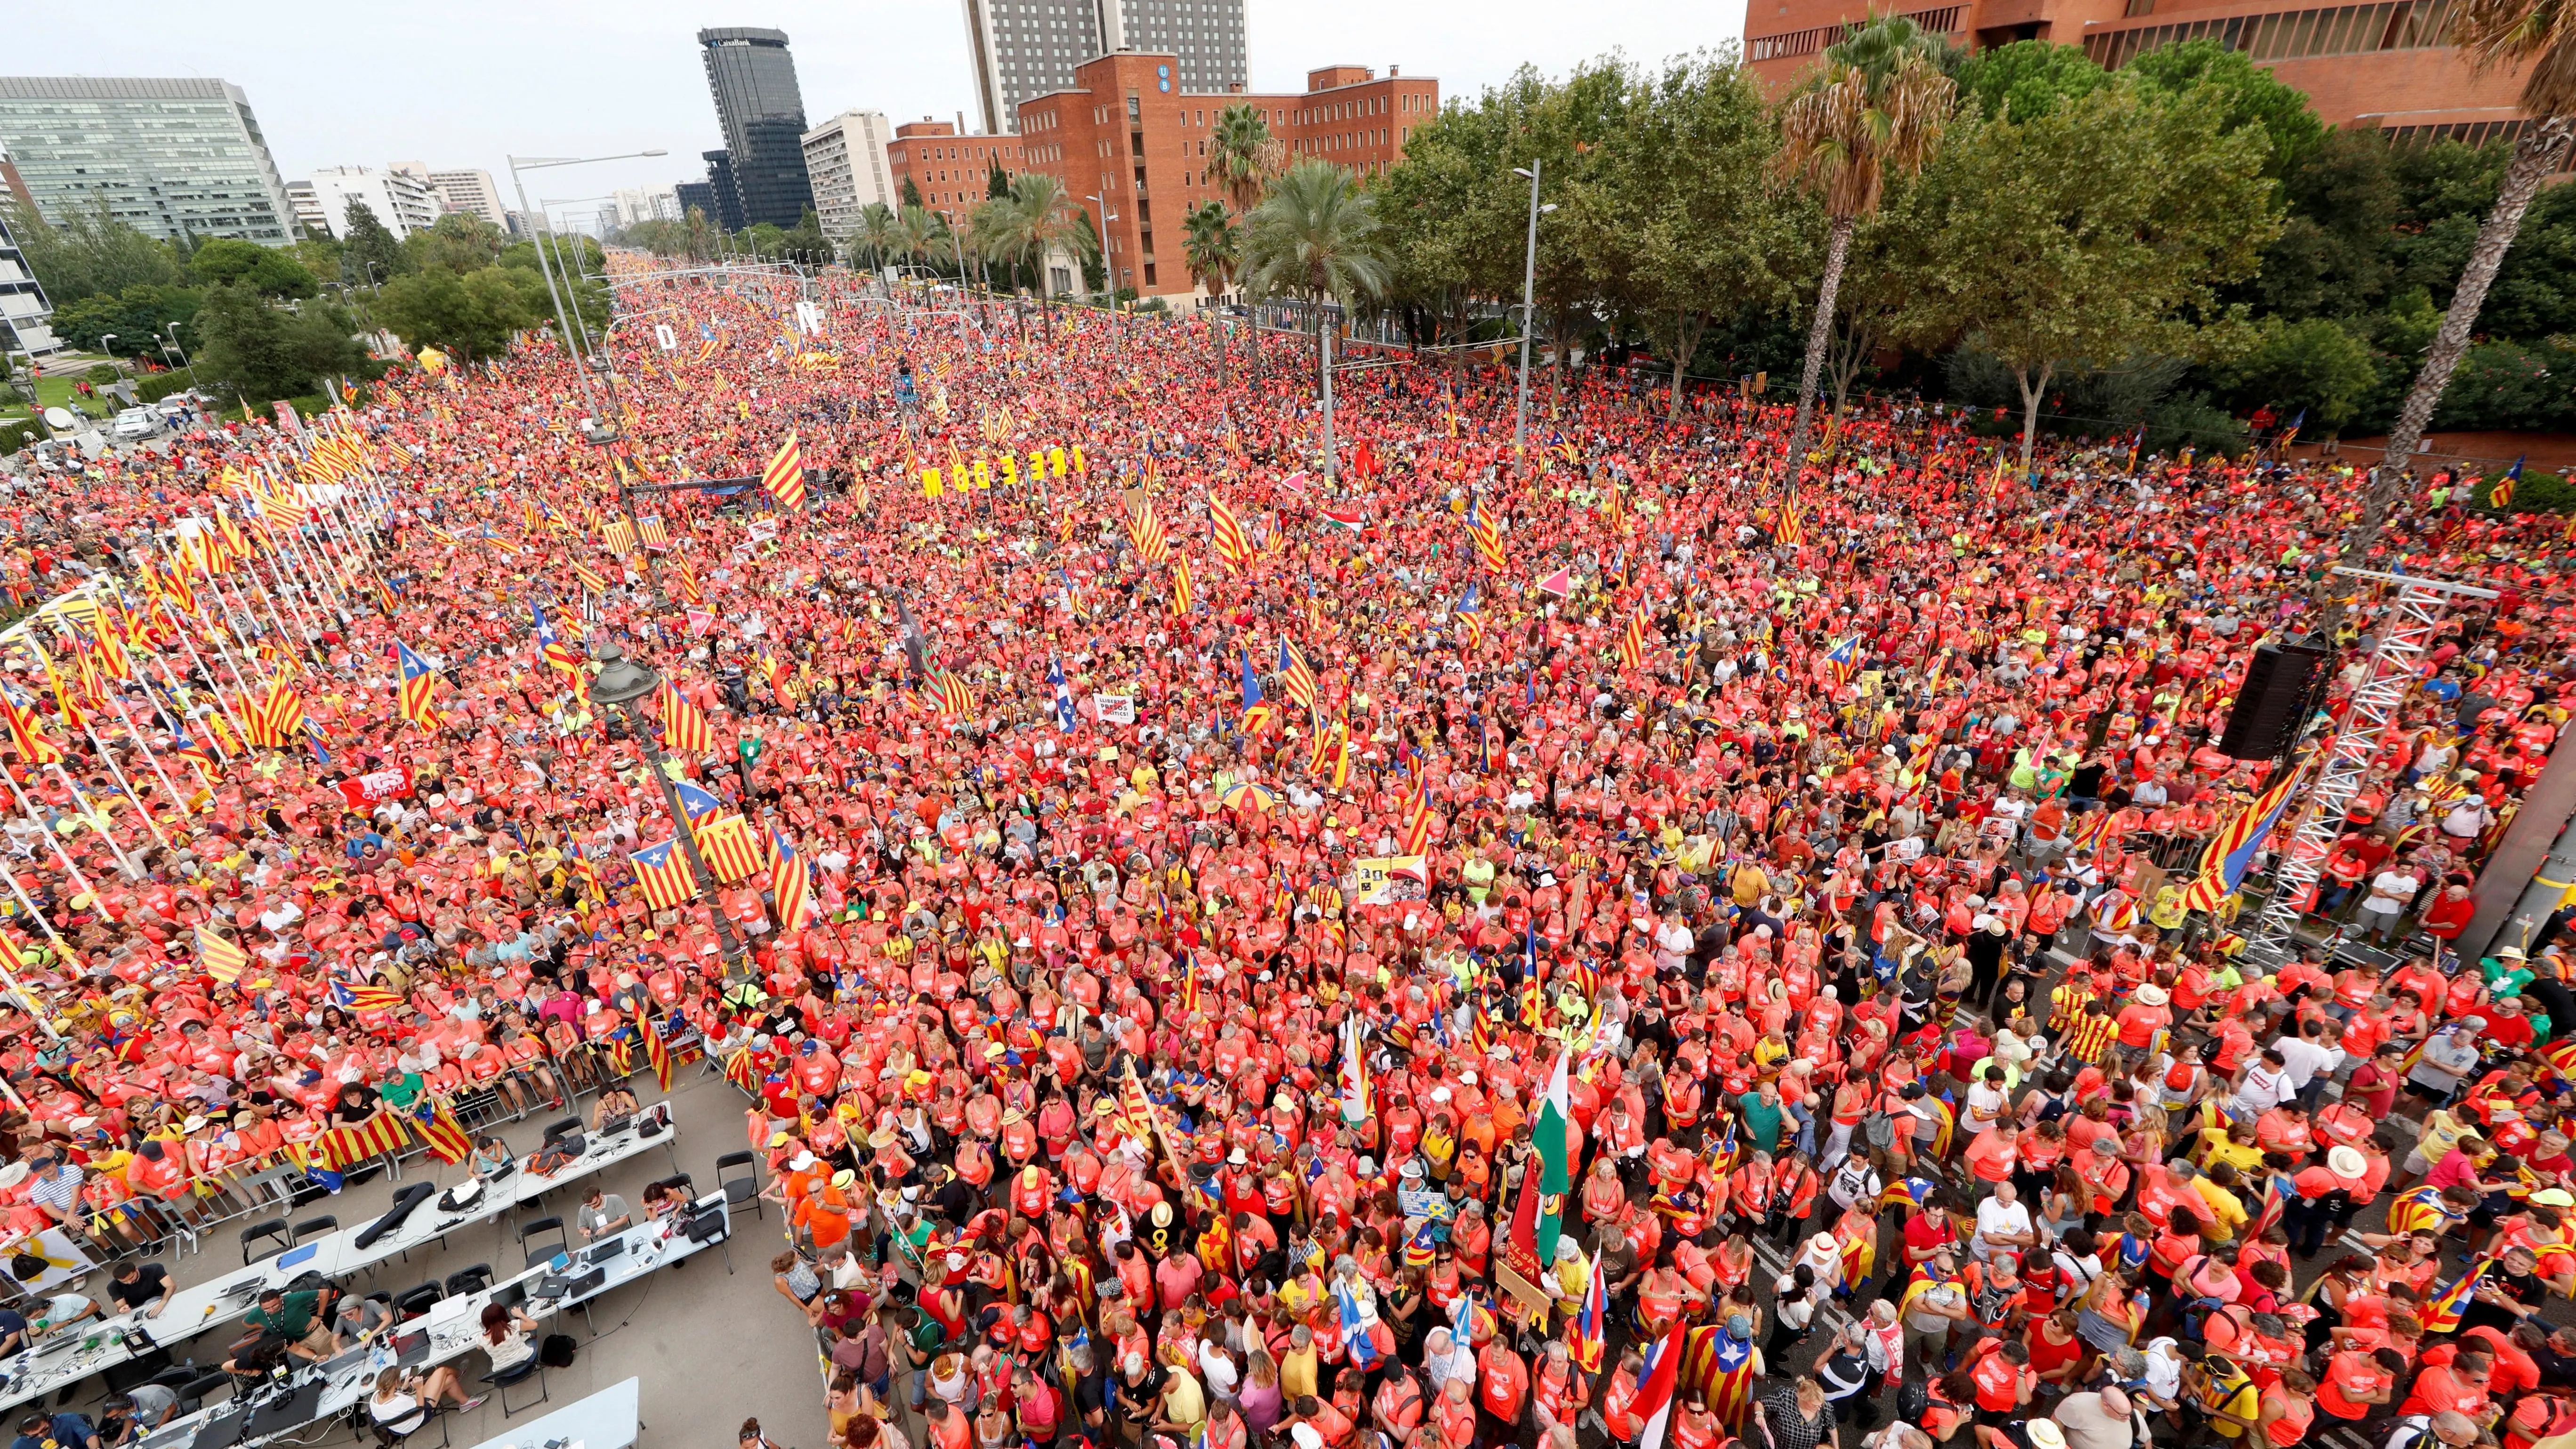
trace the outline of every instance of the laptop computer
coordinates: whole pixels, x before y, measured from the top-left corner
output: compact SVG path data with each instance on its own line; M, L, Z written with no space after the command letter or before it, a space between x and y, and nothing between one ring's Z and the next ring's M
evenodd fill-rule
M251 1416L246 1413L230 1413L206 1421L199 1426L189 1449L229 1449L239 1441Z
M595 1267L564 1284L563 1297L567 1301L581 1298L598 1291L605 1285L607 1270L601 1267Z
M431 1344L430 1334L425 1330L415 1330L399 1334L394 1341L397 1366L415 1366L426 1361L429 1356Z
M307 1425L317 1416L325 1384L317 1380L306 1383L287 1396L252 1411L243 1434L247 1437L262 1438Z
M627 1238L621 1234L591 1245L583 1251L584 1262L595 1265L607 1262L623 1254L627 1247Z
M619 1114L603 1119L598 1130L598 1135L606 1136L621 1132L634 1122L634 1114Z

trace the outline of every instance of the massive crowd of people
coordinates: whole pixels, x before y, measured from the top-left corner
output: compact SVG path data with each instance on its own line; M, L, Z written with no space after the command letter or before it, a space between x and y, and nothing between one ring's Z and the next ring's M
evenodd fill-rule
M2327 863L2302 959L2267 975L2243 957L2237 899L2191 909L2201 852L2274 768L2213 747L2257 643L2303 629L2367 481L2333 459L2169 459L2063 440L2002 468L1966 413L1907 401L1857 404L1789 483L1786 408L1724 388L1682 398L1604 366L1540 377L1531 456L1515 457L1505 374L1395 354L1339 384L1329 470L1307 344L1184 320L1013 307L919 311L848 281L668 279L623 256L614 376L581 373L541 336L498 358L399 371L332 416L295 427L240 419L13 504L27 597L84 593L8 637L13 862L8 1229L125 1254L190 1224L226 1176L309 1157L327 1130L494 1093L521 1109L644 1070L646 1032L723 1062L795 1237L776 1281L823 1339L835 1443L1469 1449L1640 1444L2125 1449L2151 1439L2289 1444L2341 1424L2396 1445L2534 1444L2576 1425L2576 1339L2539 1321L2576 1283L2575 1179L2550 1047L2576 1012L2557 931L2463 962L2471 886L2567 718L2569 594L2555 521L2475 512L2448 476L2410 487L2368 561L2496 589L2451 616ZM655 768L680 784L724 875L711 908L647 891L676 832ZM639 730L592 693L586 641L659 672ZM2325 713L2339 715L2385 601L2358 584ZM761 475L793 434L805 488L654 489ZM2342 939L2394 948L2385 972L2331 952Z

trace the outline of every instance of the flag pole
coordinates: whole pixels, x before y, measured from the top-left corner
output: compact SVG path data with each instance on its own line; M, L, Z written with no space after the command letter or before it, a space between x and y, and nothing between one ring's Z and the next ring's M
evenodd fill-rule
M65 1040L64 1035L54 1024L49 1009L19 982L11 966L0 963L0 978L21 1001L55 1041ZM35 919L66 964L79 959L74 952L36 908L13 871L0 871L0 875L6 875L12 892L23 909ZM17 955L17 942L0 937L12 955ZM9 1092L9 1099L23 1109L24 1105L13 1088ZM5 1076L0 1076L0 1083L5 1083Z
M119 691L111 686L107 692L109 701L138 749L145 755L147 762L182 820L186 819L190 811L177 795L170 778L136 725L126 707ZM166 849L169 843L165 838L163 843Z
M108 769L119 787L128 797L142 816L149 831L164 850L170 849L170 843L151 814L148 806L140 799L111 753L100 738L90 720L84 715L79 726L92 745L94 754ZM31 630L26 637L44 663L50 675L53 667L35 632ZM103 832L112 836L112 830ZM130 861L127 868L132 869Z
M45 834L59 862L91 900L93 909L102 921L109 920L94 884L82 873L63 848L56 833L33 808L32 803L12 772L0 771L8 779L12 792L26 816ZM122 854L110 836L108 844L122 862Z

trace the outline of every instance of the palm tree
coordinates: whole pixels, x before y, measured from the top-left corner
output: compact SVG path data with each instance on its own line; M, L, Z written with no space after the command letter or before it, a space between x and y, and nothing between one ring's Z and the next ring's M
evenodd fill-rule
M866 246L871 258L871 271L881 269L887 254L899 243L900 223L896 211L882 202L873 202L861 210L855 241Z
M990 234L985 240L987 218L979 214L978 235L990 255L1006 259L1038 278L1043 320L1051 338L1052 290L1045 284L1044 271L1048 255L1062 250L1080 269L1097 253L1098 237L1059 179L1049 173L1029 172L1013 178L1008 197L988 203Z
M907 205L899 212L896 234L896 245L912 264L921 266L945 239L945 223L942 217L921 205Z
M1384 295L1392 273L1375 194L1358 189L1350 173L1341 166L1311 158L1298 163L1276 179L1250 217L1245 252L1247 289L1258 295L1292 294L1309 304L1316 337L1320 392L1323 403L1323 469L1328 486L1335 473L1330 357L1323 303L1334 300L1346 307Z
M2450 37L2483 69L2528 61L2532 67L2520 95L2520 108L2534 118L2517 139L2494 205L2481 226L2441 324L2397 417L2357 525L2345 540L2338 563L2357 567L2375 540L2402 487L2409 461L2470 341L2484 299L2542 182L2567 164L2576 133L2576 9L2562 0L2458 0L2451 13ZM2314 585L2321 612L2320 634L2330 641L2340 625L2341 603L2331 568L2320 573Z
M1211 199L1184 217L1184 258L1192 274L1215 300L1229 291L1242 260L1242 236L1233 216L1222 201ZM1219 386L1224 385L1227 350L1221 314L1214 321Z
M1268 180L1282 169L1283 146L1272 134L1260 110L1248 104L1238 104L1221 111L1211 134L1207 170L1227 192L1238 215L1247 212L1260 196Z
M1943 42L1902 15L1881 15L1849 31L1824 53L1822 69L1782 107L1779 169L1819 191L1829 219L1827 254L1803 366L1787 471L1794 488L1809 431L1821 372L1830 343L1837 292L1858 220L1877 210L1888 171L1919 171L1931 154L1952 111L1956 87L1938 64Z

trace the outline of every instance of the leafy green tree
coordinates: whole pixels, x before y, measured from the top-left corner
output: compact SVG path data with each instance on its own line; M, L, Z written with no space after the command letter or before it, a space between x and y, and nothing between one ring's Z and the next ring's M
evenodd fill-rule
M1955 83L1939 69L1935 48L1940 42L1902 15L1881 15L1827 48L1820 72L1782 108L1780 166L1819 194L1828 220L1825 258L1802 371L1788 457L1789 476L1794 480L1804 460L1816 393L1830 344L1838 286L1859 221L1879 208L1887 174L1920 171L1937 148L1955 104Z
M1375 187L1394 265L1390 285L1423 332L1494 333L1487 303L1521 301L1531 187L1519 170L1538 170L1542 203L1558 210L1538 225L1534 294L1538 315L1527 320L1533 334L1553 334L1550 387L1559 389L1576 328L1592 323L1599 300L1597 233L1584 237L1570 221L1599 205L1588 201L1613 139L1624 127L1639 84L1625 66L1606 58L1583 64L1557 82L1526 66L1472 103L1453 103L1407 138L1407 159Z
M1670 61L1660 73L1639 76L1587 185L1574 189L1567 225L1575 245L1592 259L1601 296L1637 320L1675 367L1668 406L1677 415L1691 359L1712 322L1756 305L1783 306L1791 300L1791 279L1778 268L1800 254L1801 200L1765 174L1776 140L1760 85L1731 60L1703 57Z
M987 199L1000 199L1010 195L1010 177L997 155L989 159L987 186Z
M400 243L364 202L353 197L347 201L344 216L346 231L341 240L346 281L359 285L380 283L410 269Z
M780 234L778 240L779 255L804 260L810 260L827 256L832 250L831 243L823 231L815 210L810 205L804 209L796 226Z
M917 266L930 265L945 240L947 228L944 218L920 205L908 203L899 214L897 229L897 247L910 263Z
M1346 168L1316 158L1303 159L1277 178L1249 219L1245 249L1247 285L1256 296L1294 296L1308 305L1317 344L1319 394L1330 398L1329 356L1324 337L1326 302L1339 303L1345 310L1383 295L1389 279L1386 243L1373 194L1359 188ZM1324 413L1323 470L1328 485L1336 473L1331 408Z
M900 205L907 210L924 206L923 196L913 178L907 175L900 190Z
M2387 458L2408 460L2469 348L2484 303L2545 179L2565 165L2576 140L2576 8L2560 0L2460 0L2451 11L2449 39L2466 50L2483 70L2510 64L2529 67L2518 102L2533 120L2516 140L2494 202L2480 226L2442 320L2390 431ZM2382 465L2374 474L2359 523L2345 541L2340 561L2349 566L2364 557L2403 487L2404 468ZM2341 598L2330 571L2320 571L2315 587L2323 631L2332 638L2340 625Z
M2289 210L2281 236L2267 248L2259 275L2239 292L2266 312L2289 318L2358 315L2384 299L2395 273L2391 245L2402 202L2387 141L2369 132L2335 130L2283 174L2283 194Z
M1989 117L2020 120L2047 113L2062 101L2086 95L2108 83L2110 76L2079 47L2028 39L1978 52L1966 60L1956 76L1963 99L1973 99Z
M2469 349L2444 393L2436 418L2438 426L2459 429L2576 431L2576 392L2571 392L2566 379L2576 375L2576 338L2560 337L2529 344L2490 340Z
M353 339L354 321L344 309L320 300L307 300L291 311L269 303L250 287L237 284L209 288L195 320L196 362L200 375L218 387L255 405L279 398L313 394L330 376L364 371L367 360L364 348Z
M1241 229L1223 201L1211 198L1184 216L1184 257L1192 275L1213 299L1229 293L1243 260ZM1221 315L1209 313L1217 360L1217 378L1220 388L1225 384L1227 344Z
M200 242L190 259L190 269L199 281L212 285L241 282L270 298L300 298L318 295L316 279L291 252L231 238L210 238Z
M853 250L864 247L867 253L871 270L880 270L897 247L899 238L899 221L894 209L881 202L873 202L861 210L858 230L853 239Z
M140 284L113 296L93 295L54 311L52 327L60 337L83 351L110 351L117 355L159 357L171 323L186 324L196 316L203 294L197 289ZM191 339L182 331L181 345L191 345ZM103 345L103 338L113 335L115 342Z
M979 214L977 236L979 250L1039 279L1042 319L1051 337L1052 291L1043 276L1050 255L1069 254L1088 275L1098 265L1099 239L1085 212L1074 201L1058 179L1049 173L1029 172L1014 178L1008 197L986 203ZM896 220L897 243L909 250L924 223L936 219L916 207Z
M425 270L400 277L384 286L375 309L382 322L414 349L428 344L467 359L496 356L506 349L512 334L550 315L529 306L525 285L514 277L528 275L524 269L495 266L462 275L443 269ZM543 278L535 279L542 293Z
M684 255L688 252L689 234L686 222L649 217L623 228L619 231L619 239L624 245L642 248L664 258Z
M2303 412L2307 418L2302 430L2310 435L2337 436L2377 388L2378 368L2368 342L2334 320L2318 316L2290 322L2274 316L2263 320L2252 348L2215 368L2239 409L2249 412L2268 403L2285 421Z
M185 286L189 279L177 250L116 219L103 196L88 206L65 208L58 224L47 224L40 215L12 200L0 202L7 210L9 228L50 301L58 308L94 296L113 296L138 285Z
M1256 202L1265 186L1284 166L1285 147L1272 135L1263 111L1245 102L1222 109L1211 130L1207 171L1227 193L1236 214L1244 214Z
M2222 101L2222 130L2230 133L2247 126L2260 127L2271 149L2266 172L2279 178L2325 142L2330 130L2314 113L2304 93L2278 80L2243 52L2226 48L2217 40L2205 38L2159 48L2136 57L2121 74L2156 95L2177 96L2201 87L2213 88Z
M343 247L325 231L318 233L304 233L281 250L291 255L315 279L342 279L344 275Z
M410 234L401 244L410 271L440 270L463 276L495 264L509 243L501 229L471 214L451 212L440 216L432 227Z
M2061 370L2116 366L2133 357L2197 355L2214 350L2226 333L2201 334L2193 321L2211 316L2218 287L2249 274L2280 227L2274 184L2262 175L2269 143L2251 128L2226 129L2223 98L2211 87L2164 99L2129 84L2114 84L2022 122L1965 118L1923 181L1925 204L1936 208L1946 244L1938 263L1921 268L1907 331L1923 341L1947 333L1973 341L2010 367L2023 404L2023 459L2029 458L2041 402Z

